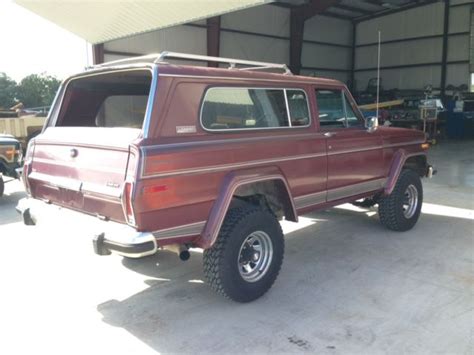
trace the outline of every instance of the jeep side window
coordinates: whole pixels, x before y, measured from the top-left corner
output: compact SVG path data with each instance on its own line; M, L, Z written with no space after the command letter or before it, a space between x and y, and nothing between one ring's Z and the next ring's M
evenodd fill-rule
M304 91L300 90L286 90L286 92L291 121L291 126L307 126L310 122L308 107L307 99Z
M343 91L339 90L328 90L322 89L316 91L317 101L319 112L320 125L323 126L348 127L353 127L360 126L361 122L354 111L349 100Z
M204 129L213 130L254 129L291 127L294 126L308 126L310 121L307 99L304 91L295 89L281 89L221 87L207 89L203 102L201 112L201 122Z
M347 118L347 126L350 127L364 126L364 122L360 120L357 115L354 111L350 102L346 95L344 93L345 102L345 106Z
M343 98L341 90L331 90L321 89L316 91L317 104L319 113L319 117L320 125L324 126L345 127L346 117L344 106Z

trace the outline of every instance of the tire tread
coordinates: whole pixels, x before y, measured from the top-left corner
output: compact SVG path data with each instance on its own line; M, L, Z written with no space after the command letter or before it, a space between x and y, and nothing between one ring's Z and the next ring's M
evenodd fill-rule
M222 263L224 262L223 253L232 235L232 232L239 222L244 219L255 213L268 213L274 218L273 214L267 211L257 207L240 207L229 210L222 225L219 235L213 246L209 249L205 250L203 254L203 270L206 281L215 292L228 299L237 300L232 295L227 292L223 284L221 274ZM282 263L281 261L276 269L269 288L272 286L280 271ZM277 221L276 221L280 230L281 232L281 227Z
M414 224L407 228L407 226L400 223L399 217L400 213L397 198L402 194L404 194L404 185L408 182L419 181L419 176L412 170L405 169L402 170L392 193L388 196L380 198L379 205L379 218L381 223L390 230L399 231L405 231L411 228ZM422 204L422 190L418 190L419 196L419 203ZM411 218L415 219L415 224L418 218L419 212Z

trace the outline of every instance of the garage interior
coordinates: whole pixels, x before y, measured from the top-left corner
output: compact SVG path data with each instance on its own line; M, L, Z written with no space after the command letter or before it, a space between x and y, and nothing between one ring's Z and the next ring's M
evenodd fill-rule
M472 0L283 0L279 1L257 0L209 2L204 6L194 3L160 3L138 2L131 6L128 2L110 7L91 2L86 6L70 3L54 8L46 1L15 0L19 4L83 38L93 44L93 62L97 64L108 61L167 51L253 60L287 64L294 74L333 78L346 83L367 117L376 115L376 92L379 87L379 120L381 124L426 130L433 144L443 138L462 139L474 137L474 95L472 91L474 67L474 21ZM378 32L381 36L380 55L380 81L377 85L378 51ZM180 64L203 65L203 62L184 61Z
M13 208L24 193L20 183L12 182L0 204L1 234L23 237L7 239L5 248L22 250L20 259L16 253L0 258L5 274L5 285L14 292L2 296L2 316L9 326L22 330L5 341L27 351L40 348L55 351L81 353L137 352L142 353L170 352L263 353L277 352L350 353L474 353L474 82L474 5L472 0L348 0L228 1L225 6L185 6L174 11L171 1L164 6L140 1L132 9L125 3L112 8L89 4L79 9L73 4L55 7L44 1L15 0L15 2L82 37L93 45L94 64L163 51L171 51L287 64L294 74L333 78L345 82L368 115L373 115L376 98L378 33L381 32L380 91L380 123L425 130L433 144L428 157L439 173L431 180L424 180L424 204L419 224L407 234L387 231L378 225L376 209L346 205L304 216L297 225L284 223L287 253L279 280L268 294L254 303L237 306L216 296L202 282L200 250L194 250L190 261L185 265L167 251L141 261L117 257L102 259L90 253L90 240L77 231L67 231L67 221L59 221L57 226L43 226L35 236L21 223ZM201 62L180 62L202 66ZM27 331L31 341L23 341ZM168 16L154 15L163 10Z

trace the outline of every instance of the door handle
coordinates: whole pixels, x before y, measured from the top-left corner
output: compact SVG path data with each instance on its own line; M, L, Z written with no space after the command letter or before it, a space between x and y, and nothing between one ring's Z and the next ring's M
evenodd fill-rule
M324 135L325 137L329 138L334 136L336 134L333 132L325 132Z

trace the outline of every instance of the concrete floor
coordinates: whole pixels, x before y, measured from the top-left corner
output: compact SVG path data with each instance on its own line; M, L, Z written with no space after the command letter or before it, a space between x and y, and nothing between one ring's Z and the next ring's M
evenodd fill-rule
M441 353L474 354L474 142L448 143L432 148L429 159L439 168L439 173L432 181L425 181L425 203L420 221L412 231L405 233L388 232L379 223L375 210L364 210L345 205L327 211L306 215L298 225L286 224L286 256L281 273L273 289L262 298L250 304L236 304L216 295L202 282L201 255L197 250L187 263L180 262L173 254L164 252L140 261L129 261L117 256L99 257L93 254L89 237L76 228L72 230L68 221L59 221L57 226L24 227L13 208L23 194L19 182L7 183L6 194L0 201L1 280L0 297L0 354L85 354L108 353L122 354L191 353L292 353L309 352L322 354L369 353Z

